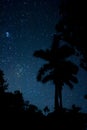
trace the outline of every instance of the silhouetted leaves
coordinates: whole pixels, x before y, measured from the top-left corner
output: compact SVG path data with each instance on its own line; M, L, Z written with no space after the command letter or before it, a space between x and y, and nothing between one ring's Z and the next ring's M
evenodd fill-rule
M0 93L4 93L7 88L8 88L8 85L5 79L4 78L4 74L2 70L0 70Z
M85 0L81 1L75 0L62 0L60 1L59 10L60 19L59 21L56 25L55 28L58 35L59 37L60 35L60 40L66 41L67 42L75 48L76 51L76 49L81 53L79 53L80 58L80 62L81 62L80 66L86 70L87 70L87 52L86 41L87 43L86 33L85 33L87 29L87 21L86 14L87 10L86 6L86 2Z
M50 57L50 51L47 49L46 51L40 50L35 52L34 55L34 56L45 59L46 60L48 60Z
M87 94L83 96L85 97L83 98L87 99Z
M6 128L10 128L9 124L10 122L10 125L14 126L14 128L19 128L17 127L24 128L22 127L29 129L39 129L41 130L42 128L45 129L53 128L54 129L63 130L67 129L68 130L72 130L76 128L79 130L86 130L87 126L87 115L78 111L80 111L80 107L75 106L77 105L72 105L72 109L68 110L69 109L63 109L59 111L50 112L48 107L47 105L44 109L45 115L43 114L41 110L39 110L37 106L34 105L29 103L28 101L24 101L22 94L19 90L17 90L12 93L13 92L4 91L0 92L0 114L1 120L0 127L2 126L4 128L2 125L2 123L6 124L7 122ZM73 70L74 65L71 70L75 74L77 73L77 69L75 70ZM1 74L1 76L3 80L0 80L1 83L1 81L5 81L3 76ZM72 78L72 81L77 82L76 79ZM72 67L72 65L70 61L68 64L71 64ZM4 87L4 82L3 83L2 87L3 85ZM4 90L3 88L2 90ZM47 67L46 68L47 70Z
M72 62L68 59L69 57L75 54L75 52L74 48L66 44L65 44L61 46L60 40L60 36L56 35L54 35L54 36L51 48L44 50L35 51L34 54L35 57L41 58L47 61L47 63L42 66L38 72L37 79L37 80L43 82L41 83L45 83L52 80L55 85L55 104L58 104L56 105L55 105L55 109L58 109L58 106L62 106L62 88L64 84L66 84L71 88L73 88L73 84L71 83L78 83L78 81L76 77L77 71L78 73L78 68L76 64ZM59 102L58 103L58 98L61 101Z
M49 106L45 106L45 108L43 109L46 115L47 115L47 113L51 110L47 107Z
M79 107L74 104L72 106L72 110L74 113L78 113L81 109L81 107Z

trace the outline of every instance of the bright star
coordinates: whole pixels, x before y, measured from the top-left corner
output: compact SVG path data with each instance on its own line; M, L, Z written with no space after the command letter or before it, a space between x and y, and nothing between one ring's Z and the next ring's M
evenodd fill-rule
M10 37L10 33L9 32L5 32L6 37L9 38Z

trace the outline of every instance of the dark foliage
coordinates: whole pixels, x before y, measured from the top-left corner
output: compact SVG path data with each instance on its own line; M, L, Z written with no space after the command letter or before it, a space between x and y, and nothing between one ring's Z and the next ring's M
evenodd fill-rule
M42 66L39 71L37 76L37 80L43 82L41 83L45 83L52 80L55 86L55 110L58 110L60 106L61 109L62 107L62 88L64 85L64 84L68 85L72 90L73 86L73 83L78 83L78 81L76 75L78 71L78 68L76 64L72 62L68 59L70 56L74 55L75 51L74 50L71 46L67 45L67 44L60 46L61 44L59 43L60 39L57 35L54 35L53 42L51 48L44 51L45 50L40 50L35 52L34 55L36 57L41 58L47 61L47 63Z
M13 112L18 111L24 110L23 109L24 105L24 101L22 96L22 92L21 94L19 90L18 90L13 93L11 92L5 91L8 87L8 85L5 79L4 78L4 74L2 70L0 70L0 113L4 112L8 111L6 112L11 111L15 111Z
M4 74L2 70L0 70L0 92L1 94L5 92L5 91L8 87L8 85L6 81L5 79L4 81Z
M83 98L87 99L87 94L83 96L85 97Z
M87 16L86 14L87 10L86 6L86 2L85 0L81 1L75 0L61 0L60 3L59 9L60 19L58 23L56 25L56 27L55 27L58 34L59 37L60 35L60 39L65 41L67 42L78 50L78 54L76 50L76 55L80 56L81 60L80 58L80 66L84 68L86 71L87 69L87 49L86 45L87 41L86 35L87 25Z
M38 109L38 107L23 100L23 97L19 90L17 90L13 92L15 93L4 91L0 92L0 128L3 129L7 128L8 129L27 129L39 129L37 130L46 129L54 129L65 130L65 129L69 130L73 130L77 128L79 130L86 130L87 126L87 114L81 113L79 111L79 107L77 107L74 105L73 105L71 110L66 109L62 109L62 111L54 112L50 113L47 105L44 109L44 112L47 112L46 115L43 114L41 110ZM3 81L5 81L3 76ZM2 77L1 74L0 77ZM2 81L1 79L0 81ZM3 83L4 85L4 82Z

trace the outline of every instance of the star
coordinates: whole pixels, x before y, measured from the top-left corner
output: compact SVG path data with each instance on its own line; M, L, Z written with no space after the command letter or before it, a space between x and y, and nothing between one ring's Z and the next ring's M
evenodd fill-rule
M17 78L19 78L24 75L23 74L24 69L22 65L18 64L16 66L16 72L15 70Z
M8 39L10 37L10 33L7 31L6 33L5 31L5 35Z

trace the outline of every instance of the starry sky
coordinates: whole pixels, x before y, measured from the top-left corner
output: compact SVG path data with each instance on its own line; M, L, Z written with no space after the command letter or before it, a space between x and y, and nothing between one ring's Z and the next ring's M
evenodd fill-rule
M46 84L39 83L36 79L37 73L39 69L44 62L43 60L33 57L34 50L35 51L41 49L45 49L50 47L52 42L53 36L55 32L55 25L58 21L59 20L58 9L59 1L57 0L0 0L0 69L4 70L5 78L9 84L8 90L11 91L20 90L23 94L24 99L27 100L36 105L41 109L42 109L47 105L49 106L50 110L53 110L54 104L54 85L50 82ZM69 90L67 86L64 86L63 93L63 104L64 106L69 108L74 104L75 104L82 107L84 112L87 112L87 102L83 97L87 92L86 85L87 87L87 81L86 79L87 73L83 70L81 68L78 74L79 82L77 86L76 84L73 90L74 91Z

